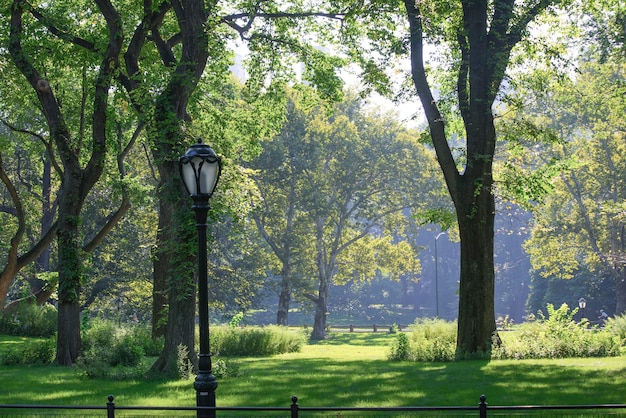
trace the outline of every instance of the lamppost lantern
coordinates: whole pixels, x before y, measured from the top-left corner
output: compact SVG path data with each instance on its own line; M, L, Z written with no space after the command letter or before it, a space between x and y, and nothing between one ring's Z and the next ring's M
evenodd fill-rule
M587 302L585 298L581 297L578 302L578 304L580 309L585 309L586 307Z
M187 191L194 202L192 208L195 214L198 250L198 302L199 338L198 372L193 386L196 391L197 413L197 418L214 418L216 414L215 392L218 385L216 378L213 374L210 347L208 295L207 246L207 218L209 207L209 199L213 193L221 173L221 158L199 138L197 143L191 146L179 160L180 174L185 185Z
M434 249L435 249L434 253L435 257L435 294L436 314L436 318L439 318L439 295L438 272L438 261L437 246L438 240L441 236L447 234L445 233L447 232L443 231L436 235L435 238L435 245Z
M191 197L205 197L209 198L212 194L216 186L221 173L221 158L207 145L203 143L201 138L198 138L197 143L191 146L184 155L179 158L180 173L187 191Z

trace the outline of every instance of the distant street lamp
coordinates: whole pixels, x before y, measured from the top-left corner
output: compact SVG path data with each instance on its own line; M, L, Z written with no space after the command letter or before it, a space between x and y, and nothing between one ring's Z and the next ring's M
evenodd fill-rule
M439 316L439 298L438 277L438 258L437 247L438 239L443 235L447 233L443 232L440 232L435 238L435 248L434 246L435 252L435 290L436 296L435 294L436 302L436 318L440 317Z
M116 307L117 309L118 327L121 325L121 310L123 302L121 296L118 296L115 300Z
M578 305L581 312L581 321L584 317L584 315L583 310L586 308L587 302L585 298L581 297L578 301Z
M221 160L211 148L198 139L198 143L191 146L179 160L180 173L186 189L193 201L198 242L198 300L200 345L198 367L198 373L194 383L198 407L215 407L215 391L218 385L216 378L212 373L212 369L209 337L208 286L207 261L207 218L209 207L209 199L212 195L221 173ZM215 417L215 409L198 409L197 418Z

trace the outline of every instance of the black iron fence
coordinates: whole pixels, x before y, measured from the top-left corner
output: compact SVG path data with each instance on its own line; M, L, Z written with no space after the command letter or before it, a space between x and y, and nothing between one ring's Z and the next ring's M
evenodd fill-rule
M42 405L0 404L0 416L27 416L32 417L65 416L102 417L106 414L107 418L139 416L195 416L199 409L212 410L217 416L240 417L275 417L304 418L313 416L318 417L322 416L335 418L344 416L359 417L474 417L484 418L497 416L502 417L531 417L626 417L626 404L566 405L489 406L484 395L480 396L480 400L475 406L426 406L404 407L312 407L300 406L297 397L292 397L290 406L279 407L198 407L130 406L116 405L113 395L109 395L107 404L99 406Z

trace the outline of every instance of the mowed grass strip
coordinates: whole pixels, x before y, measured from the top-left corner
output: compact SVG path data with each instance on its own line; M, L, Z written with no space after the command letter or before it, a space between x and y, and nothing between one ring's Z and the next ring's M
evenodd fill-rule
M234 406L289 407L291 396L297 396L302 407L475 406L481 394L486 394L489 405L554 405L611 404L626 403L626 357L578 359L506 361L467 361L451 363L426 363L392 362L385 360L395 334L337 333L328 340L306 345L301 352L261 358L233 358L225 360L237 367L240 376L221 379L216 394L218 406ZM35 365L0 367L0 404L104 405L109 394L114 394L117 405L184 406L196 405L192 379L187 381L149 380L112 381L90 380L80 376L74 369L64 367Z

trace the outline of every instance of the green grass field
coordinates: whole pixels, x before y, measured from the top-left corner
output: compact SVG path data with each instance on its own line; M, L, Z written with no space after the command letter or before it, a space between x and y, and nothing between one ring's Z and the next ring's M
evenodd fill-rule
M551 360L497 361L467 361L452 363L429 363L389 362L386 357L395 335L385 333L336 333L331 339L303 347L302 352L262 358L247 358L227 359L237 366L240 376L220 380L216 395L218 406L289 406L292 395L298 396L300 406L364 407L371 406L471 406L478 404L480 394L486 394L489 405L547 405L626 404L626 357ZM0 404L104 405L109 394L114 394L117 405L192 406L196 403L192 380L186 381L95 381L79 376L74 369L55 366L34 365L30 366L0 366ZM0 344L16 344L14 339L0 339Z

